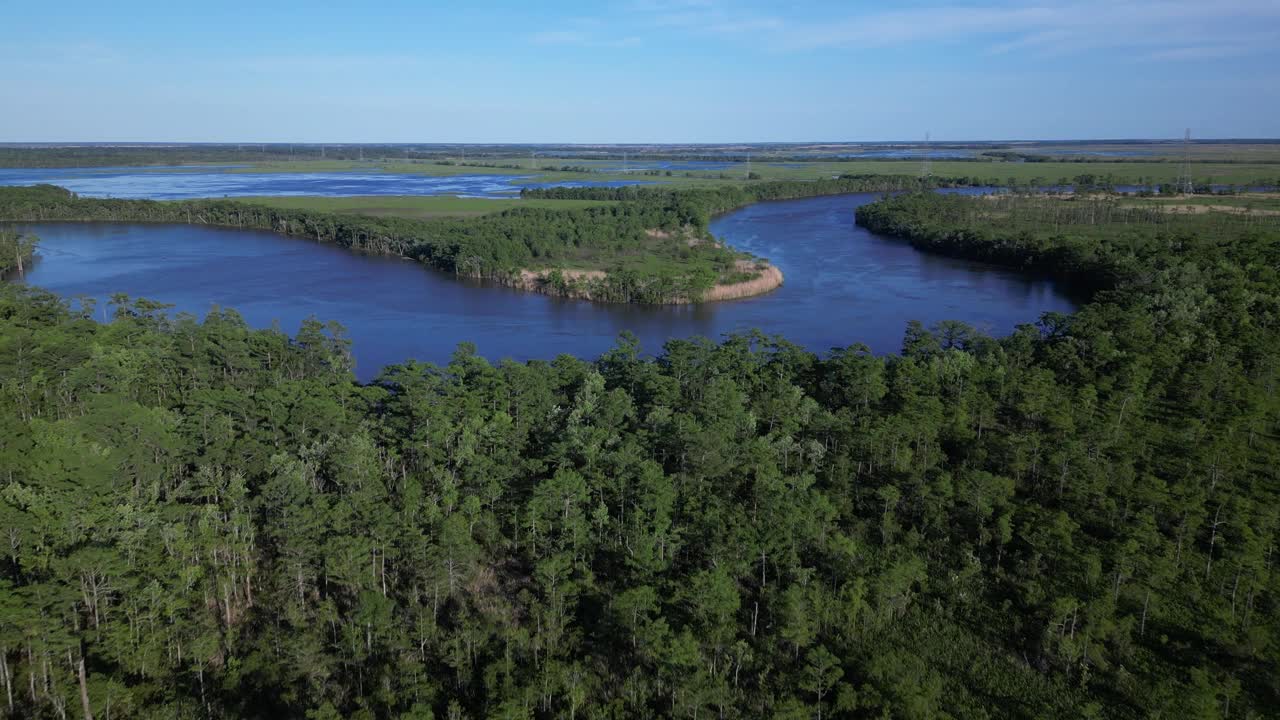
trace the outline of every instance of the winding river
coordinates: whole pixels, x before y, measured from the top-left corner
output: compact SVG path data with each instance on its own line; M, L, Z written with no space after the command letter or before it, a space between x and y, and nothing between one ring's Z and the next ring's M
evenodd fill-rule
M902 242L876 236L853 225L854 207L877 198L873 193L756 204L714 220L711 231L735 246L771 259L786 274L785 286L767 295L729 302L669 307L610 305L548 297L462 281L403 260L354 254L339 248L263 232L195 227L100 224L43 224L23 226L41 236L39 256L24 280L69 297L88 295L102 300L117 292L173 304L176 310L202 315L215 305L236 308L250 325L295 331L307 316L343 323L354 341L358 376L367 381L384 365L409 359L446 363L459 342L470 341L488 358L551 359L562 353L593 358L612 346L619 331L632 330L648 353L658 353L666 339L700 335L716 339L726 333L758 328L819 352L860 342L879 354L898 351L907 321L961 320L1000 336L1048 311L1070 312L1076 305L1061 284L981 264L924 254Z

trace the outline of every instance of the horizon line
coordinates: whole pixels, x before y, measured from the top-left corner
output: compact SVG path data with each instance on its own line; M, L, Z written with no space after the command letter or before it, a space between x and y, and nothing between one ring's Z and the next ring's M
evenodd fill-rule
M326 141L304 140L14 140L0 140L0 147L27 146L95 146L126 145L130 146L203 145L273 145L334 146L339 145L390 146L553 146L576 147L609 146L670 146L795 145L960 145L966 144L1067 143L1125 144L1130 143L1181 143L1185 139L1180 136L1165 137L1046 138L994 138L943 140L933 139L929 141L897 139L859 140L741 140L711 141L579 141L567 142L545 141L474 141L338 140ZM1190 143L1280 143L1280 136L1272 137L1211 137L1191 138Z

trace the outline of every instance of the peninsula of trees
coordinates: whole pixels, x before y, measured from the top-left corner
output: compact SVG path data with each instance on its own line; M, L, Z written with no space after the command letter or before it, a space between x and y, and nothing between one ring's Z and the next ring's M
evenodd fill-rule
M159 304L117 296L111 323L92 321L101 311L17 284L0 288L0 713L23 718L839 718L1269 718L1280 705L1280 228L1253 217L1147 213L1106 199L970 198L908 193L861 208L857 221L920 247L1088 281L1095 293L1073 316L1051 314L998 340L955 322L907 327L900 356L875 357L857 343L818 356L779 339L750 333L723 342L672 340L651 360L627 337L601 358L490 364L464 344L446 367L414 363L387 367L371 385L355 383L342 328L308 321L295 336L249 328L233 310L170 318ZM304 222L231 203L128 203L60 199L64 216L171 221L188 211L227 223ZM693 226L737 199L712 194L674 206L644 199L618 214L637 228ZM357 219L334 219L355 245L391 242L355 232Z
M589 188L529 192L530 197L612 200L613 204L569 209L517 208L482 217L422 219L367 216L285 208L226 200L205 200L173 202L81 198L62 188L47 186L0 188L0 221L91 221L183 223L267 230L336 244L353 250L406 257L442 271L537 292L611 302L663 304L692 303L769 291L782 281L781 274L764 260L725 246L710 235L707 226L713 214L761 200L919 187L920 180L893 176L866 176L817 181L778 181L713 189Z

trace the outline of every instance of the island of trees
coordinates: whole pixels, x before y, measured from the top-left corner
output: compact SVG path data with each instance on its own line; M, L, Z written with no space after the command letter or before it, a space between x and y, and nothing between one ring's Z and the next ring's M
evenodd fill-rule
M627 336L601 358L490 364L465 344L448 365L396 364L367 386L355 382L342 328L310 320L294 335L249 328L233 310L171 317L159 303L116 296L112 322L94 322L102 310L21 285L0 286L0 712L19 718L839 718L1266 718L1280 706L1280 397L1280 228L1245 216L1168 214L1097 198L967 198L913 192L860 208L858 222L926 249L1064 276L1094 291L1075 315L1050 314L997 340L957 322L907 326L900 355L878 358L856 343L818 355L771 336L670 341L651 359ZM446 240L400 233L405 226L264 212L233 203L82 201L61 194L32 216L169 221L188 212L212 222L338 233L352 246L410 251L420 242L441 257L524 258L521 240L487 245L460 230ZM607 216L642 229L692 227L743 197L712 194L659 201L646 195ZM593 228L592 213L544 221ZM518 213L482 227L543 219Z

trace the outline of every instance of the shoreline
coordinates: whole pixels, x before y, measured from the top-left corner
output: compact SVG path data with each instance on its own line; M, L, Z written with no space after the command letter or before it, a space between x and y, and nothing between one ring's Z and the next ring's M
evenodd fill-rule
M720 302L748 298L766 294L783 285L785 276L779 269L766 261L738 260L740 271L755 270L757 274L750 279L732 283L718 283L705 290L699 299L681 298L659 303L648 303L629 301L611 301L594 297L592 284L604 281L608 276L608 272L599 270L551 269L532 270L521 268L516 275L505 278L489 278L502 286L521 291L601 303L643 305L689 305L707 302ZM558 272L560 279L553 279Z

